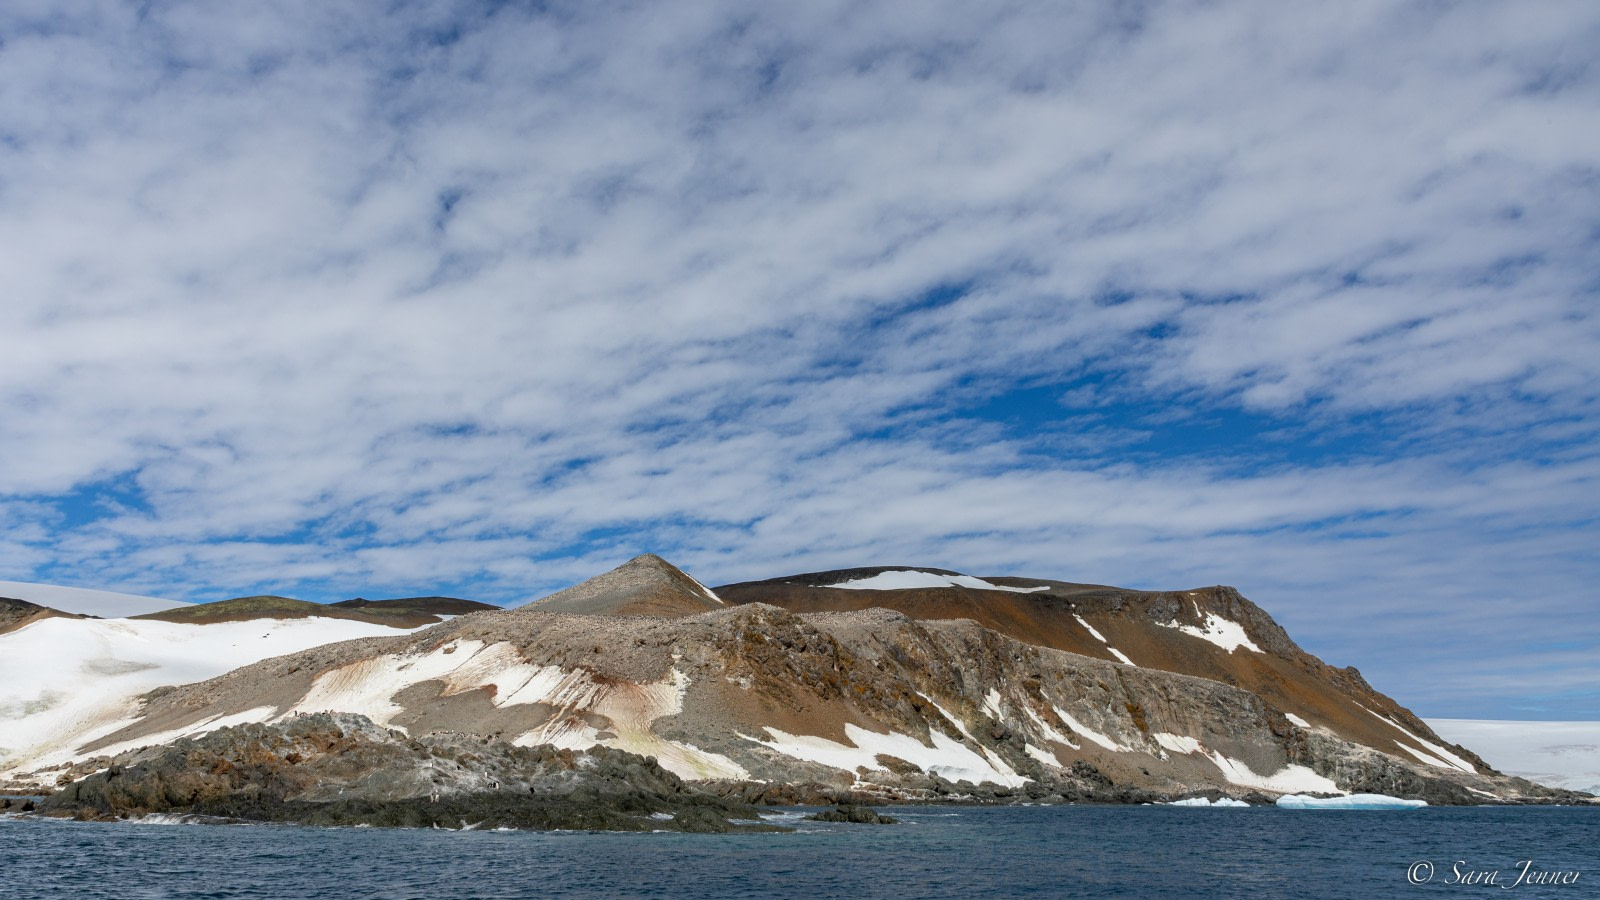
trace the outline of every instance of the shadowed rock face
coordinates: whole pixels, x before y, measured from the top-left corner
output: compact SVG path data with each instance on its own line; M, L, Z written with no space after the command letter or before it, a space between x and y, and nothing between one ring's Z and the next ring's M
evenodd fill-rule
M648 759L605 748L576 752L545 747L525 748L476 736L443 733L413 740L355 715L319 715L294 718L272 726L252 725L221 729L200 738L118 756L105 770L68 785L39 808L42 814L104 820L159 813L326 825L490 827L721 832L783 829L729 822L730 817L756 818L755 808L692 788Z
M669 563L654 554L646 554L635 558L617 569L540 600L531 606L543 611L591 615L672 617L692 615L721 608L725 605L715 594Z

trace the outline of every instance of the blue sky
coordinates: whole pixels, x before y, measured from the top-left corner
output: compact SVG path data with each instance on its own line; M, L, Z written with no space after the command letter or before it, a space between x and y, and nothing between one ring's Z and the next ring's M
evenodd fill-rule
M1600 524L1600 8L1588 3L702 4L378 4L22 3L0 10L0 576L203 600L266 590L317 599L438 592L520 603L654 550L711 584L856 564L915 564L1162 589L1233 583L1275 615L1303 645L1430 716L1600 719Z

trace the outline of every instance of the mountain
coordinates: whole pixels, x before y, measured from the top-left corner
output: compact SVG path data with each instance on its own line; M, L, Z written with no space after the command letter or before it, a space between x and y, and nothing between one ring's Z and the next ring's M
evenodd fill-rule
M1037 579L1007 578L978 579L945 570L892 567L828 571L718 587L717 593L731 604L762 602L800 613L836 612L883 608L928 620L969 619L1022 642L1140 667L1194 676L1246 689L1299 727L1328 729L1343 739L1436 768L1466 772L1494 771L1471 751L1448 743L1413 713L1371 687L1355 668L1334 668L1302 650L1267 613L1229 587L1217 586L1167 592L1153 592Z
M1226 588L1156 594L1032 579L975 579L949 571L901 568L823 573L708 591L658 557L646 556L536 604L457 618L410 634L323 645L247 665L210 680L152 691L121 719L57 742L48 773L12 766L11 777L39 782L120 764L141 748L246 724L282 724L304 715L348 712L411 735L470 733L520 746L583 750L601 745L647 756L678 776L745 800L969 798L1140 802L1190 796L1374 793L1448 803L1573 797L1496 773L1462 749L1447 747L1349 670L1330 669L1302 652L1260 609ZM1156 662L1212 673L1213 678L1159 667Z
M66 613L104 618L119 618L179 608L189 605L181 602L136 595L56 585L0 581L0 597L18 600Z
M715 593L660 557L653 554L646 554L633 559L619 568L537 601L532 605L542 611L571 613L585 615L670 617L696 614L722 608L727 604Z

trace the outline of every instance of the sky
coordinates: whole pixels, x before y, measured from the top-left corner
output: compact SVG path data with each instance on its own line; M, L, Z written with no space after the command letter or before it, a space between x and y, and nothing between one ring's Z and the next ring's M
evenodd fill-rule
M200 601L267 591L318 600L439 593L521 603L654 551L710 584L861 565L914 565L1163 589L1232 584L1273 614L1307 650L1364 675L1419 714L1467 718L1600 719L1600 7L1592 2L750 3L216 3L11 0L0 8L0 576Z

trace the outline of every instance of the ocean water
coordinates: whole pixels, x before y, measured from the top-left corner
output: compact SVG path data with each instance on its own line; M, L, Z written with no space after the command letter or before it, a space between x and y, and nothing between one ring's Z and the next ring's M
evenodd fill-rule
M871 826L799 822L800 810L775 811L776 820L802 827L793 834L717 835L438 831L177 824L85 823L0 817L0 896L55 898L346 898L719 897L1350 897L1421 896L1600 897L1600 808L1433 808L1405 811L1343 811L1064 806L987 808L885 808L906 824ZM1533 872L1578 872L1576 883L1513 885L1528 859Z

